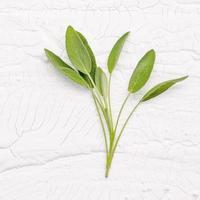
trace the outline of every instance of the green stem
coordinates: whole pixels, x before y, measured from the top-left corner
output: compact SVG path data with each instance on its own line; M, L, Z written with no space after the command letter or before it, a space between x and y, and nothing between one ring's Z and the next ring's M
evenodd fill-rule
M93 99L98 113L100 120L103 131L105 144L106 152L106 158L108 155L108 144L106 135L106 131L103 123L103 120L100 113L99 107L98 107L94 93L92 92Z
M107 99L104 99L98 90L90 74L87 74L94 88L91 90L95 103L100 119L104 134L105 143L106 149L106 155L107 153L106 160L106 171L107 175L105 176L108 176L108 171L109 171L112 159L113 145L114 145L115 137L115 133L113 129L113 123L111 107L110 96L110 95L111 74L109 78L108 91ZM109 146L109 150L108 147L108 143L106 135L106 133L104 125L101 114L99 109L101 109L103 115L109 132L109 139L110 141Z
M106 138L107 148L107 153L108 151L107 158L109 153L110 154L112 149L113 141L112 136L112 132L110 124L109 115L108 117L107 109L102 108L100 103L99 103L98 99L95 95L93 91L92 92L94 100L95 98L95 103L97 103L97 107L99 104L99 107L96 108L100 108L104 117L109 133L110 139L109 137L110 141L109 150L108 149L108 143ZM103 134L106 135L106 133ZM104 129L105 131L105 126ZM103 122L103 120L101 121ZM103 125L103 123L101 124Z
M116 132L119 121L121 114L127 101L130 96L130 93L128 93L128 94L123 102L117 117L117 119L115 127L114 132Z
M111 165L110 161L111 155L112 154L108 154L106 162L106 168L105 177L107 178L109 175L109 173Z
M103 107L107 107L106 106L105 104L106 104L100 93L93 80L90 74L88 72L87 74L95 90L95 92L96 92L99 99L98 99Z
M93 90L92 92L96 100L102 111L104 114L104 109L105 109L99 100L96 96Z
M107 127L110 133L110 128L109 121L106 109L102 106L100 102L96 96L92 90L92 92L93 94L95 99L101 110L103 115L106 122Z
M110 141L109 150L106 162L106 172L105 177L108 177L110 166L110 161L113 149L113 147L115 139L115 134L113 122L113 118L112 113L110 92L111 82L111 74L109 75L108 90L108 104L106 104L106 105L108 109L108 116L110 127L109 133L110 137Z
M131 117L141 102L138 102L137 104L133 109L126 120L121 130L120 131L119 136L118 136L114 146L113 149L113 151L109 154L109 158L107 159L106 174L105 176L108 177L110 168L111 166L114 155L119 141L126 126Z
M112 128L113 130L113 119L112 114L111 101L110 93L111 81L111 74L109 74L108 90L108 103L109 113L111 121Z

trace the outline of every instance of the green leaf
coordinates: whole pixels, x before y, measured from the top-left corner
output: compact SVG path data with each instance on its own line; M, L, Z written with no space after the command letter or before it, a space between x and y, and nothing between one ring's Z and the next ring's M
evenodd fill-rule
M107 98L108 90L108 82L107 77L106 75L100 67L99 66L96 70L95 76L95 80L96 86L97 87L99 91L105 99Z
M83 34L77 31L78 34L87 50L88 50L88 54L89 53L92 64L92 68L90 74L93 80L95 81L95 73L97 66L95 57L93 52L86 39L83 35ZM85 73L80 72L80 75L87 81L89 86L91 87L89 88L93 88L93 86L88 76L89 75L83 74Z
M72 68L68 65L60 58L55 54L47 49L44 49L46 55L50 62L61 72L70 79L75 82L82 86L87 87L88 87L88 85L86 81Z
M66 47L68 55L69 58L71 62L76 68L78 70L85 74L87 74L91 72L92 64L89 53L78 34L71 26L68 26L66 33Z
M95 71L95 70L97 67L96 60L93 52L90 46L89 45L88 41L86 39L83 34L77 31L78 35L79 33L79 37L80 37L88 52L90 56L92 64L92 69L91 74L93 70L94 73Z
M92 88L93 88L93 85L89 77L87 77L89 76L85 74L79 71L78 70L79 75L87 82L89 87Z
M141 89L146 83L148 80L152 71L155 60L155 51L153 50L151 50L147 52L138 63L130 79L129 83L128 90L130 93L134 93Z
M143 102L151 99L152 98L153 98L159 95L164 92L172 86L178 82L185 80L185 79L189 77L187 76L186 76L176 79L166 81L159 84L155 86L146 93L141 100L141 102Z
M126 33L120 37L113 47L109 55L107 63L108 69L108 70L111 74L112 72L115 67L117 63L122 49L124 45L125 41L129 34L129 32Z

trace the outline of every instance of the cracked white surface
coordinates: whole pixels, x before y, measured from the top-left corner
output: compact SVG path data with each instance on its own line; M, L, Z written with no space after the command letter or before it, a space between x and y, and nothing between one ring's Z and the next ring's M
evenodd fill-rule
M200 0L147 0L137 1L127 0L123 1L113 0L96 1L92 0L34 0L30 1L20 0L1 0L0 5L0 148L0 199L5 200L91 200L181 200L200 200L200 194L200 55ZM83 89L73 84L57 72L47 61L44 55L43 48L48 48L65 58L64 41L65 28L70 24L84 33L87 37L95 53L100 66L105 67L107 55L116 39L123 33L130 30L131 34L117 67L113 75L112 94L113 109L116 113L126 93L127 83L133 69L138 60L147 50L154 48L158 54L155 67L151 80L142 91L130 100L127 110L131 108L140 95L155 83L167 79L189 74L190 78L183 83L178 85L161 96L141 106L127 128L121 141L113 164L110 176L106 181L104 177L104 148L101 128L90 95Z

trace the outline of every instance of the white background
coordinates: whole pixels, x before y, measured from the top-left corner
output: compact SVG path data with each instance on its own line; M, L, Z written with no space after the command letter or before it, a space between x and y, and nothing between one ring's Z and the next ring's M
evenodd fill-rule
M200 0L143 0L139 1L129 0L104 0L100 1L88 0L0 0L0 200L7 200L177 200L200 200L200 194L200 24ZM65 30L68 25L72 25L86 36L95 53L99 65L106 70L106 62L108 54L115 41L126 31L131 31L118 65L113 74L112 91L112 102L115 116L127 92L127 86L129 78L137 62L149 49L154 48L157 54L156 64L150 81L144 88L131 98L122 118L124 120L126 115L145 91L158 82L189 74L189 79L172 88L162 95L142 105L131 120L120 142L113 164L109 179L104 178L105 159L103 137L99 121L90 94L84 89L74 84L63 76L52 67L45 57L43 47L49 48L67 61L64 40Z

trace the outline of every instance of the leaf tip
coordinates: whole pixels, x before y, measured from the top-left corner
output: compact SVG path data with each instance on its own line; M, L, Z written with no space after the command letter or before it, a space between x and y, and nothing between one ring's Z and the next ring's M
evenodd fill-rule
M44 48L44 51L46 54L50 51L48 49Z
M156 53L154 49L151 49L151 51L150 49L148 53L152 55L154 58L156 54Z
M187 76L182 77L182 80L184 80L188 78L189 76L190 75L185 75Z
M121 37L125 39L129 36L130 32L129 30L128 32L124 33L125 34Z
M73 28L70 24L67 28L67 30L73 29Z
M187 75L182 77L181 77L177 79L174 80L177 82L179 82L184 80L188 78L190 76Z
M129 31L124 34L126 36L128 36L130 33L130 31Z
M50 58L50 56L52 52L49 50L45 48L44 49L45 55L48 57L46 58Z
M70 25L69 25L66 30L66 38L67 36L67 35L74 31L74 28Z

